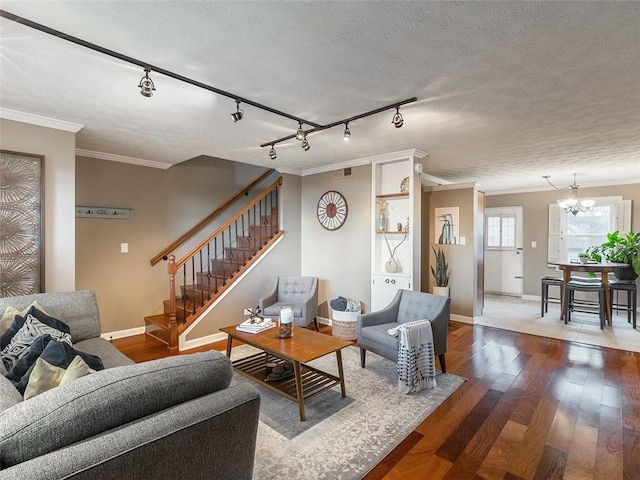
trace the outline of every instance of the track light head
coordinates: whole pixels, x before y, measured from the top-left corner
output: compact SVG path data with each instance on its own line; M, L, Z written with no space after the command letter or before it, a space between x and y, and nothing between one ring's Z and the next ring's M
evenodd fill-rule
M301 144L301 148L302 147L304 151L308 151L311 148L309 143L306 137L306 135L304 135L303 140Z
M299 127L297 130L296 135L296 139L300 141L304 140L306 136L303 130L301 121L300 123L299 121Z
M244 112L243 110L239 108L239 106L241 102L238 100L236 100L236 112L232 113L231 115L234 121L234 123L239 121L243 119Z
M396 106L396 115L395 113L392 120L392 124L397 128L401 128L403 125L403 118L399 111L400 106Z
M350 142L351 134L350 130L348 126L348 122L345 123L345 128L343 136L343 140L348 142L349 140Z
M271 148L269 152L269 156L271 160L275 160L277 158L277 154L275 149L274 144L271 144Z
M140 81L138 86L141 90L141 95L148 97L152 97L155 90L156 90L153 81L149 78L150 69L145 68L145 74Z

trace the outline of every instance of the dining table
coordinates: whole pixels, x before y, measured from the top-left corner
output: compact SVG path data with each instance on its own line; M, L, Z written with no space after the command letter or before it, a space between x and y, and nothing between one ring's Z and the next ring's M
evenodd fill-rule
M566 285L571 280L572 272L584 272L600 274L602 283L604 288L607 324L611 325L612 319L610 291L608 284L608 274L614 271L615 268L630 266L624 263L602 262L590 262L584 263L577 261L555 261L548 263L557 267L558 269L563 271L563 275L561 293L561 303L560 320L564 319L566 296Z

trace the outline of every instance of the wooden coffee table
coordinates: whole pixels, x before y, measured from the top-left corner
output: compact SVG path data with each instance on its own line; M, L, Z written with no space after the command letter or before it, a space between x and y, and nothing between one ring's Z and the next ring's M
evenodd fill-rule
M257 354L234 361L233 365L238 373L297 403L301 421L305 420L304 402L340 383L342 398L346 396L341 350L353 343L351 342L304 328L294 327L293 338L279 339L277 327L255 334L238 331L234 325L219 329L228 335L226 355L230 357L233 339L262 350ZM294 377L270 382L266 381L266 363L281 363L285 361L292 362L294 369ZM336 353L338 377L305 364L311 361L334 352Z

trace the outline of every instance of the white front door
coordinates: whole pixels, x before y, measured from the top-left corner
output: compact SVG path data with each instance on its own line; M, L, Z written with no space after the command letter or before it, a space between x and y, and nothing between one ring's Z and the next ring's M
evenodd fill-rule
M522 233L523 209L520 205L516 207L507 207L487 208L485 212L485 288L485 292L505 295L522 296L523 292L523 273L524 255Z

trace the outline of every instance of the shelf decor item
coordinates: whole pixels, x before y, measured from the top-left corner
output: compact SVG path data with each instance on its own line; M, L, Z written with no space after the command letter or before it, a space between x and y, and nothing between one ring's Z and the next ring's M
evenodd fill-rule
M279 332L278 333L279 338L289 338L293 336L293 310L291 306L283 306L280 310L278 321Z
M377 203L378 216L377 217L377 231L384 232L386 228L386 218L387 206L388 206L387 202L382 200L378 200Z
M386 234L384 236L386 245L389 252L390 257L385 264L385 271L388 273L396 273L402 271L401 265L395 257L395 255L398 249L406 240L408 235L409 227L409 218L407 218L407 222L404 228L404 235L402 240L394 247L392 249Z
M445 255L441 248L435 249L432 244L432 249L435 256L435 266L430 266L435 282L433 293L437 295L449 296L449 281L451 273L449 271Z

